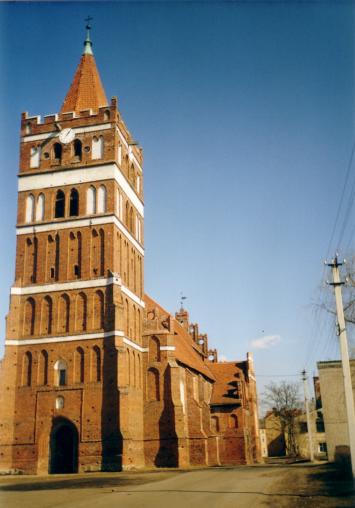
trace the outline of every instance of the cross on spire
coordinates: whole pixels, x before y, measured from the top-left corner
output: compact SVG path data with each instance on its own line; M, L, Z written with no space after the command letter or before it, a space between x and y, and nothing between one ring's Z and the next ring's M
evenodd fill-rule
M90 37L91 24L89 23L94 19L90 16L89 16L85 19L86 23L86 39L84 42L84 53L82 54L93 54L92 47L92 43Z

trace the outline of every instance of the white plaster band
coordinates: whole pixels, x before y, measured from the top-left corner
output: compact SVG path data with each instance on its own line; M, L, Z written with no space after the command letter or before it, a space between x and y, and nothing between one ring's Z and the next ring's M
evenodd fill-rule
M122 292L128 296L132 300L143 308L145 307L145 302L142 300L130 290L127 287L123 286L119 277L111 277L107 278L68 282L60 283L56 283L41 285L35 285L23 287L12 287L10 291L11 295L31 295L33 294L72 290L105 287L111 284L117 285L121 287Z
M148 352L148 348L144 348L137 344L131 340L125 337L124 336L123 342L128 345L134 349L135 349L141 352Z
M82 168L67 170L60 170L47 172L40 174L19 174L18 189L19 192L36 190L54 187L60 187L68 185L75 185L83 183L92 183L96 181L115 180L132 203L140 215L144 218L144 208L143 204L118 167L116 163L110 163L97 166L89 166Z
M21 142L25 142L45 140L51 138L57 137L61 131L52 131L52 132L35 135L29 135L21 137ZM108 124L98 124L83 128L79 127L77 128L73 128L74 134L79 134L101 130L107 130L111 128L113 124ZM46 115L49 116L51 115Z
M17 235L29 234L33 234L41 232L55 231L64 229L68 229L109 224L115 224L117 228L121 231L140 253L144 257L144 250L133 236L115 215L106 215L102 217L98 217L78 219L58 222L53 222L45 224L34 224L30 226L25 225L17 227L16 232Z
M83 334L67 336L47 337L32 339L27 339L19 340L11 339L5 340L5 345L13 346L24 345L29 345L49 343L56 343L63 342L89 340L101 338L105 338L114 336L118 336L123 337L125 332L118 330L114 330L115 331Z
M133 348L143 353L145 353L149 352L149 348L144 348L134 342L130 339L126 337L124 337L123 342ZM175 351L175 346L160 346L160 351Z

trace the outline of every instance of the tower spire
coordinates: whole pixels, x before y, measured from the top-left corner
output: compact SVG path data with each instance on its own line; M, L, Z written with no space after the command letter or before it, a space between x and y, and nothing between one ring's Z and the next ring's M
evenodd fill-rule
M65 98L60 113L71 112L78 112L89 109L96 110L101 107L107 106L108 102L105 93L96 65L92 49L92 43L90 37L91 26L90 22L92 19L89 15L86 19L86 38L84 42L84 50L69 90Z
M85 19L86 23L86 38L84 42L84 49L83 54L88 54L93 55L92 46L92 42L90 38L90 34L91 26L90 22L91 22L93 18L89 16Z

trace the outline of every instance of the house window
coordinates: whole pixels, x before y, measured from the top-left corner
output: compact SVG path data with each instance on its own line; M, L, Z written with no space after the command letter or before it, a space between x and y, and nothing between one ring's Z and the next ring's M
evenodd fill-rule
M58 159L56 160L60 161L62 157L62 145L58 143L55 143L53 146L54 159Z
M319 452L321 453L327 453L327 446L326 442L322 442L318 444Z
M308 429L307 422L301 422L300 421L299 426L300 433L307 433L308 431Z
M316 422L316 431L317 433L321 433L325 432L325 430L324 421L321 419L317 419Z

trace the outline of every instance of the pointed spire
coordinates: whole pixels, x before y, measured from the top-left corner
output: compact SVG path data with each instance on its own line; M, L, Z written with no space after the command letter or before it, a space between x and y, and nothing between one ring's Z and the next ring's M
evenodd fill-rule
M90 22L92 18L88 17L86 28L87 32L84 44L84 50L69 90L66 96L60 111L61 113L70 112L78 112L89 109L97 110L100 107L108 106L107 98L97 69L95 60L92 49L92 42L90 38L90 33L91 27Z
M87 22L86 28L87 32L86 39L84 42L84 50L83 54L88 54L93 55L92 47L92 43L90 37L90 32L91 28L90 21L93 19L89 16L87 17L85 21Z

